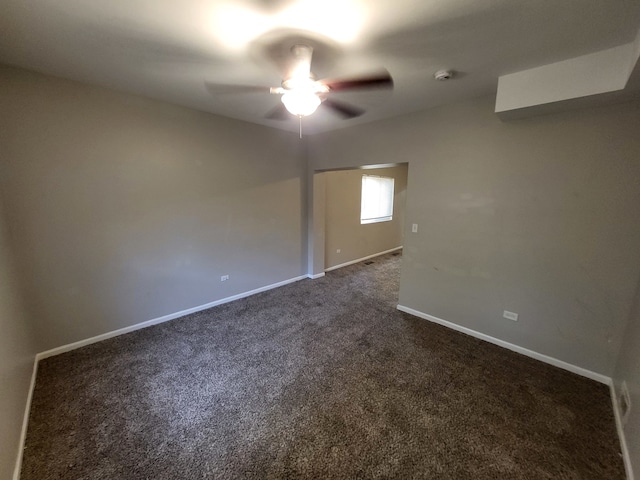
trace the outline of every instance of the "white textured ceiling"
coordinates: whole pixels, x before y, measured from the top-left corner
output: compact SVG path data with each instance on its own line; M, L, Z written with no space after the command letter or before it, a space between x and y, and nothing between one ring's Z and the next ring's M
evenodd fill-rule
M336 98L368 109L364 116L347 121L321 109L303 122L308 133L330 130L411 112L496 91L498 76L590 53L632 41L640 25L640 0L267 0L228 1L224 0L3 0L0 4L0 62L76 80L151 97L229 117L290 130L298 129L296 118L283 122L263 118L278 102L279 96L251 93L212 96L205 90L204 81L271 86L280 85L281 75L267 53L269 43L295 32L312 36L318 44L313 69L318 78L360 75L385 67L395 79L394 91L334 93ZM454 69L458 74L448 82L435 82L432 73L441 68Z

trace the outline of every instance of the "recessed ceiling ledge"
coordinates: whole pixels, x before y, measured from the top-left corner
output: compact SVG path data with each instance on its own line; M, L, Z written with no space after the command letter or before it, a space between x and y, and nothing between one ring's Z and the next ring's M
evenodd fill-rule
M616 47L499 77L495 109L496 113L504 120L521 118L589 106L594 106L600 103L609 102L617 97L624 99L623 94L630 78L638 70L637 65L640 54L640 31L634 41Z

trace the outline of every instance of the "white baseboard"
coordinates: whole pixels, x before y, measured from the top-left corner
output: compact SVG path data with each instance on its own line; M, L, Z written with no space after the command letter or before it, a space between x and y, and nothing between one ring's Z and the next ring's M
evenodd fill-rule
M323 271L322 273L316 274L309 274L308 273L307 278L312 279L317 279L325 276L325 274Z
M16 460L16 464L14 469L13 480L19 480L20 478L24 449L30 413L38 367L38 360L34 356L34 361L31 379L25 407L19 443L18 454Z
M397 309L415 316L469 335L482 340L489 342L543 362L591 379L609 386L617 431L621 447L621 451L626 472L627 480L635 480L633 472L627 444L622 424L622 421L617 400L617 392L612 378L557 359L490 336L439 318L410 308L402 305L398 305Z
M36 354L36 361L77 349L88 345L154 325L162 323L194 313L236 300L279 287L304 279L308 278L307 275L297 277L293 278L245 292L181 311L146 321L79 341Z
M630 457L622 422L622 417L619 409L618 398L618 391L617 393L615 382L611 382L610 387L611 398L617 431L620 443L621 451L626 472L627 480L634 480L634 476Z
M399 246L385 251L376 253L371 255L354 260L324 269L326 273L327 272L334 270L351 265L357 263L379 256L394 252L403 248L403 246Z
M19 480L20 476L27 430L29 417L37 373L39 361L43 359L70 351L117 336L121 335L154 325L162 323L226 303L289 284L309 277L303 275L232 296L188 309L153 319L127 327L106 333L39 353L35 355L33 371L26 403L20 439L19 449L13 476L13 480ZM320 276L324 276L323 272Z
M430 321L488 342L546 363L571 372L607 385L611 385L612 381L611 377L591 371L563 361L525 348L496 338L439 318L410 308L399 304L396 309Z

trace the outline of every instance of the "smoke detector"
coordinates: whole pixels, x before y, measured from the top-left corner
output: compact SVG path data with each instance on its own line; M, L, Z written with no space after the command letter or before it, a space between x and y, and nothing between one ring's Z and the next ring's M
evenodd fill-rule
M439 81L444 81L448 80L453 77L453 73L452 71L444 70L439 70L434 74L434 78Z

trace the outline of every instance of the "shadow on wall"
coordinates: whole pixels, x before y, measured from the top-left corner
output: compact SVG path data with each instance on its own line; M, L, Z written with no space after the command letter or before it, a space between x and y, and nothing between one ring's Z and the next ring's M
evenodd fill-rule
M15 69L2 70L0 127L7 141L1 183L27 295L33 307L39 334L39 352L292 278L301 275L304 221L301 194L305 168L301 143L295 134L214 116L200 112ZM230 281L221 284L221 275L230 275Z

